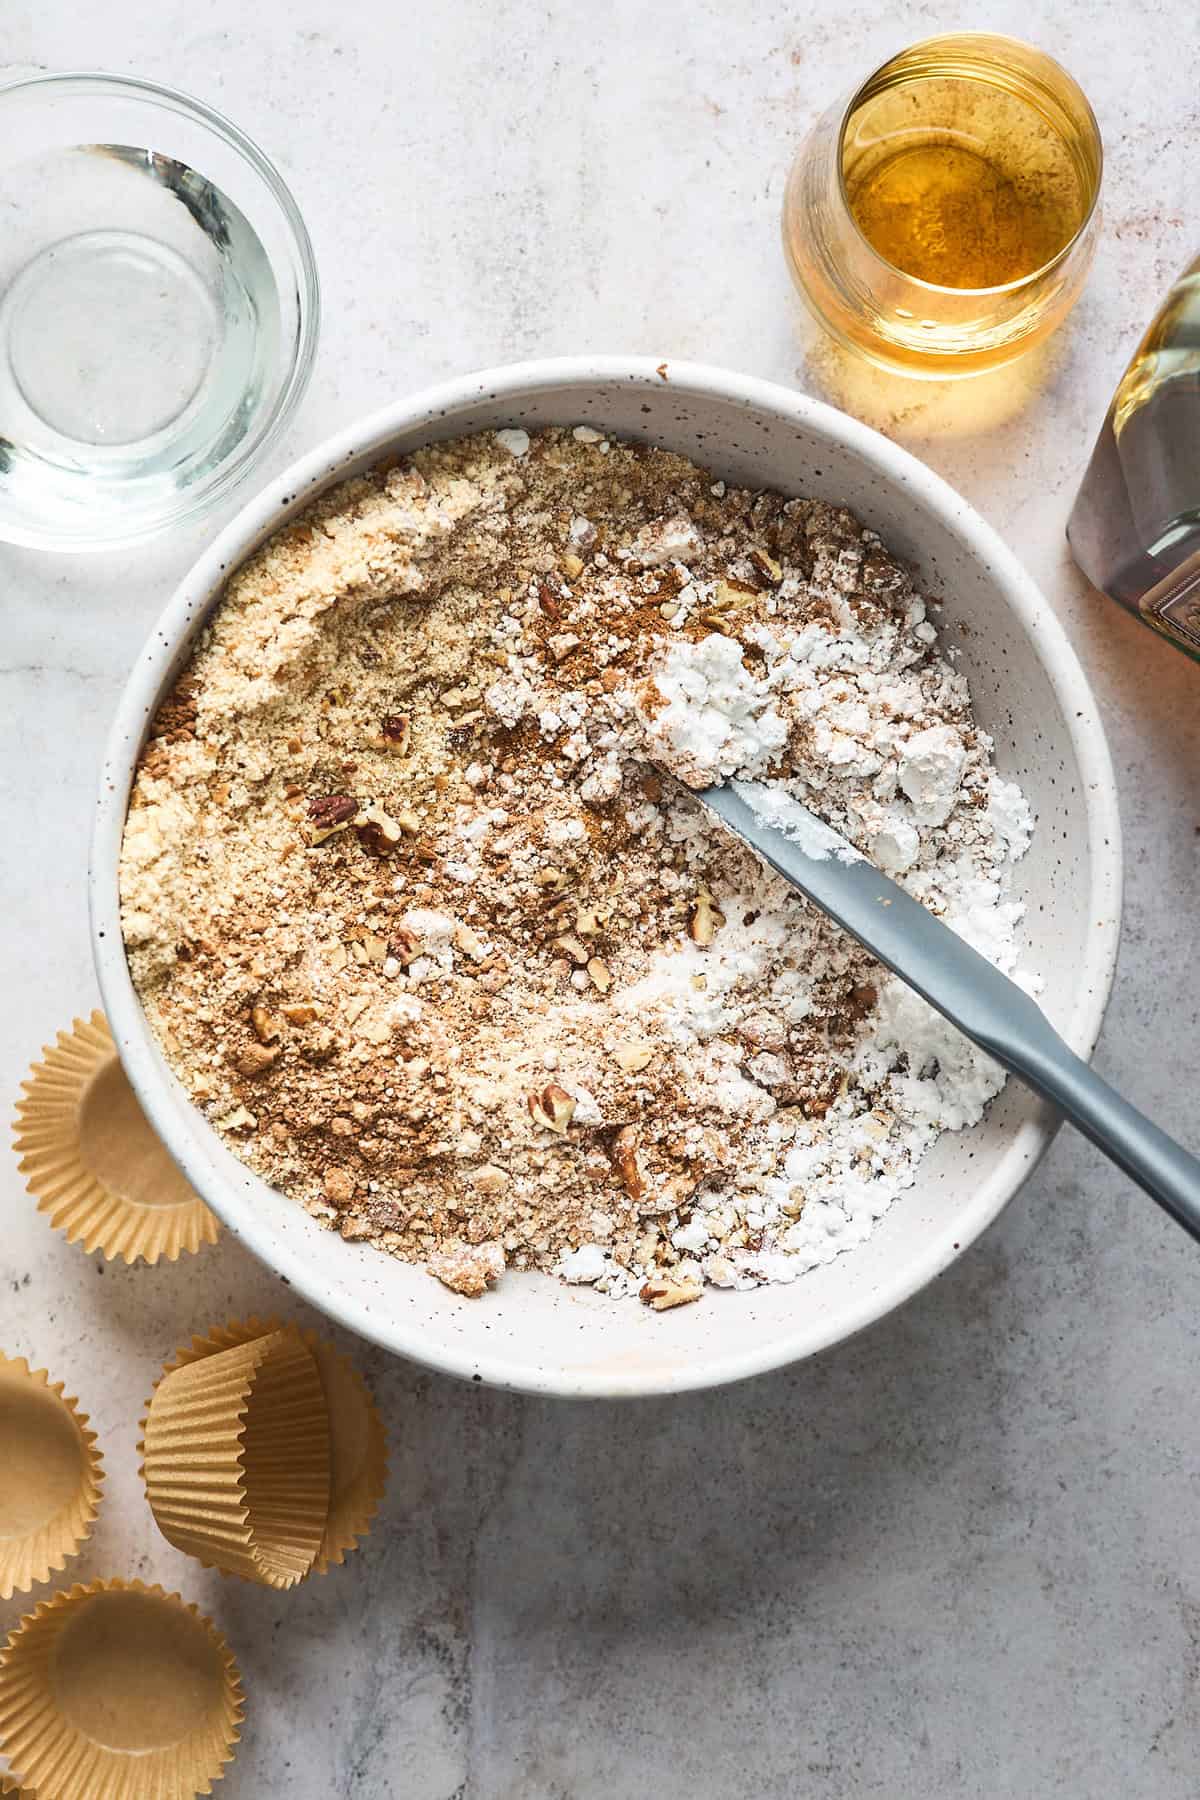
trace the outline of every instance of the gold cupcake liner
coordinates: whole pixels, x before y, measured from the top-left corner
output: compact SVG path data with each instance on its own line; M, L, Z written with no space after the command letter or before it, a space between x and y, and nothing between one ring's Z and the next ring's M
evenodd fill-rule
M333 1565L340 1564L368 1532L387 1485L387 1454L385 1430L362 1376L347 1357L311 1330L301 1334L314 1356L325 1397L330 1426L331 1480L330 1508L314 1572L324 1574Z
M277 1588L290 1588L310 1572L320 1551L330 1504L330 1425L315 1358L294 1329L276 1329L168 1370L161 1378L148 1405L142 1449L145 1489L159 1529L176 1547L221 1570Z
M315 1362L329 1434L329 1503L318 1550L308 1573L325 1573L333 1564L340 1564L368 1532L386 1486L387 1468L386 1440L383 1424L362 1378L349 1359L314 1331L283 1327L278 1319L233 1321L191 1341L166 1366L161 1385L178 1372L287 1329L305 1345ZM158 1515L148 1461L143 1470L152 1507ZM161 1490L162 1476L156 1472L153 1478L155 1491Z
M158 1587L112 1579L75 1586L45 1602L23 1618L0 1653L0 1746L20 1787L54 1800L187 1800L210 1791L232 1759L244 1710L240 1673L225 1639L196 1607Z
M98 1509L103 1472L95 1435L74 1399L65 1395L63 1382L51 1383L46 1370L31 1370L26 1358L10 1358L0 1351L0 1600L28 1590L62 1568L86 1541Z
M89 1021L75 1019L72 1032L59 1032L56 1044L43 1048L44 1062L33 1065L16 1110L15 1145L28 1186L52 1225L90 1253L98 1249L109 1259L172 1260L218 1238L217 1220L185 1180L149 1124L123 1070L103 1013L94 1011Z

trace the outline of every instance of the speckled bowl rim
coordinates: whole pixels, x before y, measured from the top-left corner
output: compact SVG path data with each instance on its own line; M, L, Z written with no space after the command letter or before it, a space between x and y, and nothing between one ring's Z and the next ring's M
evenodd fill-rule
M682 1372L560 1369L507 1354L483 1357L455 1344L433 1342L400 1311L389 1320L319 1278L306 1257L275 1238L245 1193L213 1181L212 1170L154 1056L153 1041L129 974L120 931L117 861L133 771L158 694L232 570L281 524L365 457L384 459L396 439L472 404L511 401L515 417L522 403L570 385L632 383L661 397L665 370L676 400L721 401L775 418L844 448L962 540L988 570L1056 692L1079 767L1092 872L1087 929L1081 942L1076 1005L1063 1033L1075 1053L1088 1057L1097 1041L1111 989L1121 929L1122 853L1115 778L1100 715L1078 658L1048 602L997 533L940 476L880 434L828 405L774 383L706 365L641 357L600 356L544 359L467 374L394 402L323 442L248 502L205 550L176 589L129 678L106 746L92 842L88 904L96 969L110 1026L131 1083L175 1160L224 1222L253 1253L324 1313L381 1347L451 1375L525 1392L580 1397L627 1397L714 1387L776 1369L850 1338L906 1301L942 1272L996 1219L1044 1154L1058 1126L1057 1116L1046 1106L1020 1125L994 1174L961 1209L952 1250L935 1240L831 1324L796 1309L794 1324L767 1341L696 1356Z

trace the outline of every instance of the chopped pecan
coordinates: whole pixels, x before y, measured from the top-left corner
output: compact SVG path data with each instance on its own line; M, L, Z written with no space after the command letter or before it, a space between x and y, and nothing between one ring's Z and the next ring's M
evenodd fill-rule
M275 1042L280 1036L280 1025L262 1005L256 1005L251 1011L251 1022L255 1033L260 1043L266 1045Z
M321 828L348 823L359 810L359 802L349 795L332 795L323 797L315 797L309 800L309 816L313 823Z
M372 855L381 857L391 854L402 840L404 833L402 826L378 806L371 804L363 808L353 822L357 834L364 848Z
M538 1093L530 1092L526 1097L526 1104L534 1122L560 1135L565 1135L576 1107L576 1101L558 1084L550 1083Z
M607 965L601 958L593 957L587 961L587 972L593 984L601 994L606 993L612 986L612 977Z
M759 548L752 548L749 553L749 559L756 573L767 586L778 587L783 580L783 571L781 565L765 551Z
M639 1298L644 1304L657 1311L667 1310L699 1300L703 1291L702 1283L695 1281L674 1281L664 1278L647 1281L639 1291Z
M407 717L402 715L389 715L380 722L379 741L381 747L394 754L401 754L408 745L410 734L410 723Z
M359 812L359 803L355 798L342 794L311 798L309 802L308 813L310 825L308 836L311 845L319 845L335 834L345 829Z
M690 909L688 927L691 938L701 946L711 945L718 929L726 923L725 915L721 911L707 888L701 887Z
M630 1197L636 1201L645 1196L645 1185L637 1157L637 1135L633 1125L626 1125L617 1132L611 1147L611 1158L623 1185Z
M394 958L405 969L420 953L420 941L416 933L406 927L399 927L390 936L386 944L387 955Z

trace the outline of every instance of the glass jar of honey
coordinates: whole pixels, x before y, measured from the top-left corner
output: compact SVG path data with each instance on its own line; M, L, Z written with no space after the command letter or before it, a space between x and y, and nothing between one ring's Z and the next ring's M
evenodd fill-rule
M1079 86L1053 59L1014 39L983 33L960 33L925 40L890 60L818 122L793 164L785 196L782 233L789 265L800 292L830 332L877 363L909 375L941 378L983 372L1023 354L1060 324L1082 289L1096 240L1103 149L1095 117Z

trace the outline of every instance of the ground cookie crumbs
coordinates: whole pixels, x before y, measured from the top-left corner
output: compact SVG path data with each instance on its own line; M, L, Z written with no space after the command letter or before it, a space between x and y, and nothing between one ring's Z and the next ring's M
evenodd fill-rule
M508 1268L541 1269L667 1311L718 1287L791 1279L866 1238L940 1130L972 1125L1003 1074L707 818L681 783L763 777L807 803L1006 970L1015 960L1009 867L1028 842L1028 808L991 766L991 748L907 573L849 513L824 503L729 488L679 456L576 430L511 430L442 444L331 491L236 573L150 734L134 784L121 861L124 932L134 981L171 1066L242 1159L340 1233L423 1263L454 1291L478 1296Z

